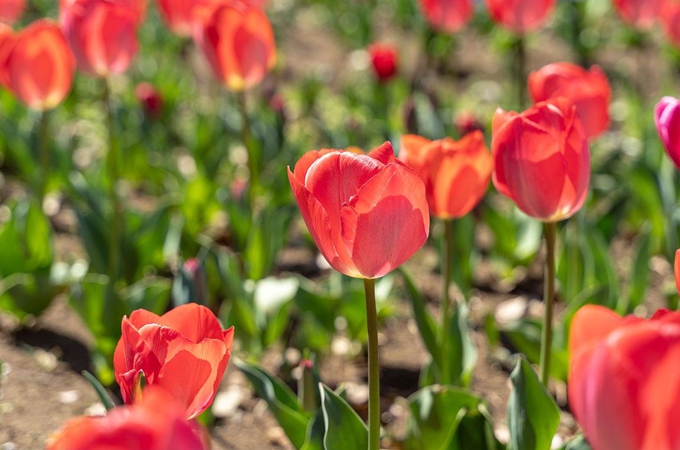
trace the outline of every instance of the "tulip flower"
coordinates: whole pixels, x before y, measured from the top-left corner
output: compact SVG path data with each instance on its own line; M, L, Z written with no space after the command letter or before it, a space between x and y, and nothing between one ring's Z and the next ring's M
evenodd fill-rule
M368 47L368 52L371 58L372 66L375 74L379 81L383 82L389 80L397 73L398 57L397 49L394 47L389 45L374 43Z
M134 311L129 318L125 317L122 322L122 336L116 348L114 356L114 366L116 379L120 386L123 399L127 404L136 401L134 391L140 371L144 374L148 386L157 385L172 393L184 409L187 419L194 418L210 406L216 394L230 357L233 340L233 327L227 330L222 330L216 317L208 308L192 303L177 307L161 317L142 309Z
M680 249L676 250L674 265L674 275L676 286L677 291L680 293Z
M574 106L567 99L558 98L538 103L523 113L507 112L499 108L495 114L493 122L492 150L495 162L493 181L498 191L513 200L523 212L544 222L557 222L570 217L581 208L587 195L590 176L590 161L588 141Z
M486 6L493 21L519 35L523 35L540 27L546 22L555 5L556 0L485 0Z
M455 117L453 124L454 126L460 136L464 136L477 130L484 132L485 128L475 114L469 111L463 111Z
M606 131L610 124L609 107L611 96L611 89L607 77L597 65L588 70L574 64L563 63L550 64L530 74L528 84L530 94L535 102L541 102L556 97L564 97L568 99L576 106L576 110L588 138L594 138Z
M458 141L448 138L432 141L413 135L403 136L399 158L415 170L425 183L428 202L432 215L442 219L460 218L466 215L479 203L487 189L493 166L493 159L484 142L483 134L479 131L474 131Z
M60 7L60 19L61 25L75 56L80 70L87 74L102 77L123 73L127 70L138 50L137 30L140 23L140 6L136 3L125 1L103 0L62 0Z
M238 91L249 89L260 83L269 70L273 68L276 62L276 48L273 31L270 22L262 9L242 3L223 3L215 8L208 8L196 19L195 30L195 40L205 55L215 75L229 90Z
M667 153L675 165L680 171L680 100L668 96L662 98L657 104L655 108L655 122L658 134Z
M621 19L638 29L648 29L652 27L661 10L664 0L612 0L613 5Z
M163 98L159 91L152 84L144 82L145 83L139 83L135 88L134 93L137 100L147 117L153 120L157 119L161 116L163 108Z
M680 313L660 309L650 320L629 316L624 318L602 306L588 305L581 308L572 319L569 342L571 360L568 393L570 407L593 450L668 450L680 448L680 431L677 426L680 415L680 372L677 365L680 355Z
M662 27L668 40L677 47L680 47L680 2L676 1L670 1L670 0L663 3L659 17Z
M18 20L23 14L26 6L26 0L2 0L0 3L0 23L12 24Z
M366 156L339 150L312 151L305 154L296 164L294 172L288 169L289 180L304 219L319 250L333 268L346 275L359 278L377 278L385 275L408 260L426 241L429 231L429 216L424 184L414 171L395 159L391 145L385 143Z
M420 6L423 13L432 28L440 32L452 34L456 33L470 21L474 12L474 6L472 0L419 0Z
M217 4L223 0L157 0L158 9L162 18L173 33L184 37L188 37L192 35L194 23L199 9L208 6Z
M51 109L63 101L71 89L75 67L75 61L66 41L58 26L50 20L37 20L15 35L7 26L0 27L0 83L30 108L41 111Z
M207 433L197 422L185 420L183 407L167 392L159 388L150 387L144 390L143 399L138 405L114 408L106 417L81 417L68 421L63 428L48 440L47 450L207 450L210 446L205 437Z

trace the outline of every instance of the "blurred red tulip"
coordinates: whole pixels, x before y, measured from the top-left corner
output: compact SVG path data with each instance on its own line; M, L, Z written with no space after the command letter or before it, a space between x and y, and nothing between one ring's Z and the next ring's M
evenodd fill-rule
M75 61L66 41L58 26L51 21L43 19L32 23L15 35L5 24L0 29L0 83L30 108L38 110L52 109L64 100L72 86Z
M150 119L155 120L161 116L163 109L163 98L159 91L152 84L145 82L138 84L135 88L135 96L145 113Z
M128 68L138 50L137 32L140 20L138 4L126 1L104 0L62 0L60 7L60 17L61 25L76 58L79 69L85 73L102 77L125 72Z
M493 124L492 150L495 162L493 181L498 191L513 200L523 212L544 222L556 222L570 217L582 207L587 195L590 176L590 161L588 141L574 106L565 98L556 98L546 102L538 103L522 113L506 112L499 108L494 115Z
M661 99L655 108L655 122L657 130L663 145L667 153L675 165L680 171L680 100L672 97L667 96Z
M276 62L276 46L271 25L263 9L238 2L219 5L213 10L207 9L195 20L195 39L213 69L215 76L231 91L240 91L251 88L260 83L269 70L273 68Z
M157 0L157 5L162 18L173 33L184 37L188 37L192 35L194 23L197 11L201 8L208 7L211 5L217 5L226 2L223 0Z
M484 132L485 128L475 114L469 111L463 111L455 117L453 124L457 131L460 136L464 136L474 131L478 130Z
M676 250L676 251L674 263L674 276L678 293L680 293L680 249Z
M122 336L115 350L114 363L116 379L120 386L123 399L127 404L136 401L133 394L139 371L144 373L147 385L152 386L157 385L172 393L184 408L187 419L194 418L210 406L216 394L230 357L233 339L233 327L227 330L222 330L216 317L208 308L192 303L175 308L161 317L142 309L133 312L128 320L126 316L122 322Z
M467 24L471 20L474 10L473 3L469 0L419 0L421 9L433 29L441 32L453 34L457 32Z
M434 216L444 219L459 218L469 213L484 196L490 180L493 164L493 159L484 142L483 134L478 130L467 135L458 141L448 138L432 141L413 135L403 135L399 158L415 170L424 181L430 210Z
M145 388L142 403L132 406L115 408L105 417L81 417L70 420L48 440L47 450L206 450L210 447L205 437L207 433L196 421L187 421L184 416L184 410L170 394L160 388Z
M517 34L524 34L543 26L554 7L556 0L485 0L486 5L492 19L497 23Z
M12 24L18 20L23 14L26 6L26 0L2 0L0 3L0 23Z
M528 84L530 94L535 102L540 102L555 97L564 97L568 99L576 106L578 115L588 138L595 138L608 129L610 121L609 112L609 106L611 98L611 89L607 77L598 66L593 66L588 71L575 64L563 62L550 64L530 74Z
M612 0L613 5L621 19L633 26L639 29L647 29L651 28L659 15L664 0Z
M375 73L379 81L386 81L392 78L397 73L398 59L398 52L396 48L390 45L375 43L368 47L368 51L371 58L372 66Z
M670 0L666 0L663 4L659 15L659 19L664 30L666 37L671 43L677 47L680 47L680 1Z
M680 417L680 371L677 364L680 359L680 313L660 309L650 321L631 316L624 318L602 306L586 305L576 313L571 324L569 344L571 358L568 391L570 407L582 428L592 450L671 450L680 448L680 428L676 425Z
M377 148L368 155L338 150L309 151L298 161L293 172L288 168L289 180L306 224L321 253L333 268L346 275L358 278L377 278L383 276L407 261L425 242L429 233L429 215L424 183L413 170L395 159L392 148L389 142Z

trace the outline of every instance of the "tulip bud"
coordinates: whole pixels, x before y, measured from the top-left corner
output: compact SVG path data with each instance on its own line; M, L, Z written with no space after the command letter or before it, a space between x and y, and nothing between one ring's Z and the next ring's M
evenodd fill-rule
M107 77L113 74L120 74L127 70L138 50L137 32L140 21L140 10L131 3L127 2L108 0L65 0L60 4L60 19L61 25L78 63L79 69L85 73L101 77Z
M456 33L470 21L474 12L473 3L469 0L419 0L420 8L432 28L440 32L452 34Z
M610 120L609 115L609 106L611 98L611 89L607 78L603 71L596 65L587 70L572 63L554 63L546 66L537 71L530 74L528 82L529 91L534 101L539 102L555 97L564 97L570 100L576 107L577 112L588 138L597 137L609 127Z
M497 23L515 33L521 35L534 30L544 25L553 9L557 0L485 0L487 8L492 19Z
M177 306L189 303L195 303L203 305L207 305L207 280L204 268L200 261L194 258L190 258L184 262L178 273L174 278L172 291L173 303Z
M602 306L588 305L581 308L573 317L569 336L570 368L568 391L569 405L593 450L655 450L680 448L680 438L677 425L680 416L680 372L677 365L680 354L680 313L659 309L649 321L634 316L622 317Z
M378 80L381 82L387 81L396 75L398 62L398 53L396 48L392 46L384 44L374 43L367 48L370 55L372 64L373 70Z
M456 128L458 135L462 137L470 133L475 131L479 131L484 132L485 128L483 124L479 120L475 114L469 111L464 111L457 115L454 121L454 127Z
M655 122L658 134L667 153L675 165L680 171L680 100L672 97L663 97L655 107Z
M523 212L544 222L556 222L570 217L581 208L587 196L590 177L590 159L588 141L574 106L567 99L558 98L539 103L520 114L497 109L493 121L492 151L495 163L493 182L499 192L513 200Z
M648 29L653 26L661 10L664 0L613 0L613 6L622 20L639 29ZM673 3L671 1L666 3Z
M138 102L142 108L145 114L150 120L158 120L162 114L163 108L163 99L159 91L150 83L143 82L138 84L135 88L134 94Z
M12 24L18 20L23 14L26 6L26 0L2 0L0 3L0 23Z
M314 371L314 360L303 358L300 362L299 366L301 373L298 382L298 395L300 399L300 402L304 410L310 413L314 413L316 411L319 399L318 398L318 383Z

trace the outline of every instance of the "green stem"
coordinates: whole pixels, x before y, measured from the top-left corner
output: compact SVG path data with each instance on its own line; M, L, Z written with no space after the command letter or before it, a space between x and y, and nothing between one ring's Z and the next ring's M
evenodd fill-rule
M112 210L111 233L109 244L109 271L110 281L112 284L117 281L119 272L122 238L122 218L123 210L121 202L116 189L120 177L119 166L119 157L115 141L114 126L113 108L111 100L111 95L107 79L103 79L104 90L103 97L106 109L106 121L108 136L108 146L106 162L106 167L108 174L108 183L110 203Z
M442 248L442 278L443 282L442 291L442 297L440 306L441 316L441 349L442 355L449 355L447 348L449 344L450 332L450 320L451 308L450 289L452 282L451 262L453 257L453 246L454 240L453 219L444 220L445 233ZM450 372L448 359L444 357L442 360L442 383L449 383L452 381L447 379Z
M248 155L249 185L248 193L250 205L253 209L259 184L259 173L257 169L257 159L255 154L255 150L251 144L251 130L247 107L246 96L244 91L237 92L240 114L241 114L242 136L243 143L246 148Z
M49 134L49 119L47 110L41 112L38 125L38 146L40 166L41 170L38 195L41 207L43 203L47 190L51 161L50 148L48 144Z
M523 35L518 36L514 46L515 54L515 73L517 93L517 98L519 110L521 111L525 109L526 85L526 57L525 40Z
M364 283L366 300L368 343L369 388L369 445L368 450L380 450L380 379L377 314L375 296L375 279L364 279Z
M540 361L540 377L543 384L547 387L550 373L550 359L552 343L552 332L553 310L555 291L555 247L556 227L556 223L545 223L546 256L545 282L544 297L544 305L545 309L542 330Z

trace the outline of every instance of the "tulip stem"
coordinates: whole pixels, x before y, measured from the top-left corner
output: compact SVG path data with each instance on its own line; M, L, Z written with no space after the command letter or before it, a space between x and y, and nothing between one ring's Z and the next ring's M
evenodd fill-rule
M237 93L239 108L241 116L242 136L243 143L246 149L248 156L249 184L248 194L250 206L253 209L256 197L256 193L258 189L259 179L259 174L257 168L257 161L254 148L251 143L251 129L248 114L246 96L244 90Z
M368 343L369 388L369 445L368 450L380 450L380 376L379 357L377 316L375 296L375 279L364 279L364 283L366 300Z
M48 144L49 128L49 112L46 110L41 111L38 126L38 133L37 137L38 141L38 145L39 159L41 171L40 175L38 196L39 198L41 209L47 192L48 182L50 171L50 166L51 162L50 157L50 149Z
M451 308L450 289L452 282L451 269L451 263L453 255L453 244L454 240L453 219L444 220L445 233L442 252L442 277L443 281L442 298L440 306L441 310L441 348L440 350L442 355L448 355L449 353L447 348L449 344L450 334L450 312ZM445 356L442 360L443 367L441 368L442 378L440 382L448 384L452 381L447 379L450 373L449 366L449 362Z
M116 190L119 178L119 155L118 155L115 141L113 109L110 90L107 79L103 79L104 90L103 97L106 109L106 121L108 136L108 144L106 164L109 178L109 188L110 204L112 209L111 232L109 243L109 271L110 281L112 285L117 281L119 272L122 238L122 218L123 211L122 204Z
M545 280L544 297L544 316L542 330L540 361L540 380L547 388L548 384L550 371L550 361L552 342L553 307L555 294L555 249L556 227L556 223L545 223L546 256Z
M525 70L526 62L526 53L524 35L518 36L514 46L515 54L515 71L517 94L517 98L519 110L521 111L525 109L525 98L526 68Z

